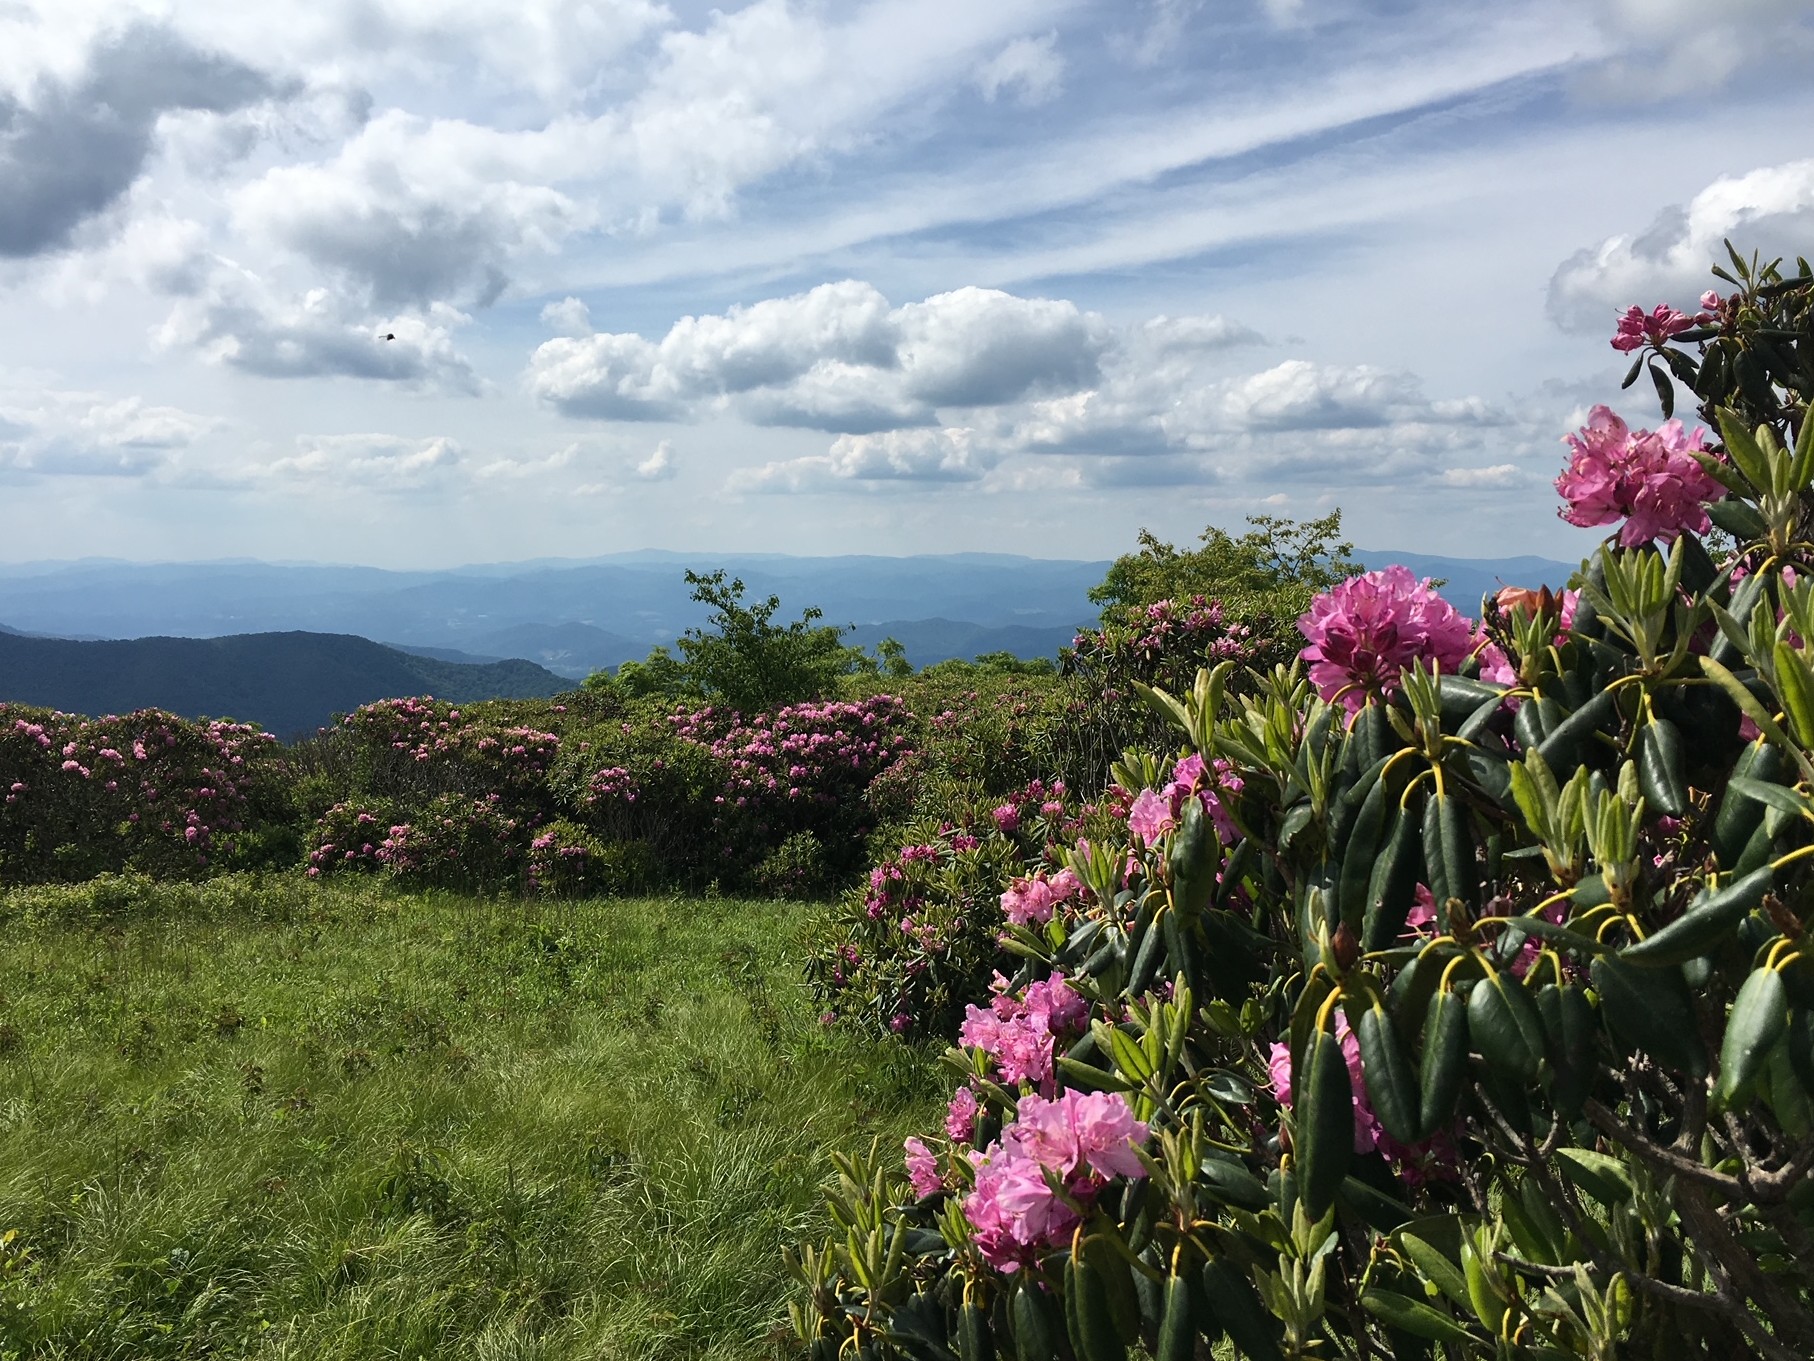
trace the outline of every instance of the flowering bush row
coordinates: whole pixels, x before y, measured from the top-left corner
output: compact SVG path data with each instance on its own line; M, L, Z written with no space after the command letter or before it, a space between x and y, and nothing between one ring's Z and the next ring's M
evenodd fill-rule
M791 1259L805 1289L793 1322L811 1356L1113 1358L1373 1356L1515 1358L1814 1356L1814 788L1814 420L1814 272L1749 271L1734 257L1739 292L1679 326L1667 308L1627 315L1615 340L1705 395L1721 449L1668 429L1647 435L1595 412L1558 484L1568 514L1619 527L1576 577L1572 603L1552 591L1502 593L1477 626L1408 574L1369 573L1333 588L1302 615L1303 658L1232 692L1229 667L1202 672L1186 694L1150 693L1184 742L1177 759L1132 753L1116 770L1125 827L1061 855L1077 887L1040 893L1002 930L1020 963L967 1004L952 1057L966 1075L941 1130L908 1141L902 1159L840 1157L831 1196L835 1237ZM1705 378L1709 363L1779 378L1762 398ZM1711 522L1738 540L1716 559L1697 536Z
M128 715L86 718L10 704L0 706L0 876L12 883L78 879L131 869L159 876L189 878L290 853L285 841L285 780L274 737L248 725L184 720L157 710L143 710Z

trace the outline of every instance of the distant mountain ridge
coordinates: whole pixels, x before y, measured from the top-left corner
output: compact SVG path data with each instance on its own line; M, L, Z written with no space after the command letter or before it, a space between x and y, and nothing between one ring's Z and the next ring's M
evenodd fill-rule
M896 637L915 666L1002 650L1023 657L1053 657L1099 615L1087 592L1107 574L1106 561L1032 559L1000 554L808 557L767 554L712 555L649 551L579 561L485 564L437 571L393 571L352 566L250 562L135 564L106 560L0 565L0 696L84 712L118 711L150 704L191 715L235 715L289 736L372 699L428 692L457 700L551 694L665 644L706 620L682 573L721 569L744 580L750 600L777 593L783 620L817 605L828 624L853 626L847 641L872 649L884 637ZM1444 596L1470 615L1502 584L1561 586L1575 565L1545 558L1467 559L1385 550L1359 550L1355 556L1372 569L1400 562L1418 575L1442 578Z
M571 682L527 660L507 660L473 666L413 655L359 637L305 632L254 633L207 639L159 637L93 642L28 637L0 631L0 699L95 715L155 706L188 717L230 717L258 724L285 739L308 734L338 714L379 699L426 694L462 703L485 699L545 697L571 688Z

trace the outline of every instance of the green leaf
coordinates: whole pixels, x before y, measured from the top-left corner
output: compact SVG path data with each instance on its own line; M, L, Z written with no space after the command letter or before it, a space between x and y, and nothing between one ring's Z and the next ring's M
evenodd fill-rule
M1254 1212L1264 1211L1274 1201L1263 1182L1244 1166L1226 1158L1211 1154L1202 1159L1199 1169L1199 1184L1213 1198L1223 1203Z
M1611 1207L1629 1201L1636 1190L1628 1168L1617 1159L1594 1150L1570 1147L1556 1150L1555 1158L1556 1166L1570 1181L1606 1206Z
M1522 1083L1534 1080L1545 1049L1541 1020L1527 992L1507 972L1497 971L1475 984L1468 1001L1468 1031L1483 1058Z
M1774 718L1743 683L1729 670L1710 656L1704 656L1699 660L1703 672L1724 690L1745 716L1749 717L1762 734L1787 750L1793 745Z
M1787 1030L1789 1021L1787 988L1780 973L1773 968L1755 969L1739 990L1728 1019L1721 1050L1721 1069L1715 1095L1722 1104L1729 1104L1749 1090L1769 1061L1770 1053Z
M1332 1030L1318 1029L1310 1035L1303 1087L1295 1092L1296 1142L1300 1197L1311 1220L1319 1219L1329 1210L1352 1155L1354 1136L1353 1095L1349 1073L1337 1039Z
M1774 650L1775 674L1775 689L1783 702L1785 714L1798 741L1805 747L1814 745L1814 679L1802 654L1785 640L1778 642Z
M1366 1310L1390 1325L1417 1336L1440 1342L1469 1346L1480 1346L1480 1340L1469 1330L1449 1316L1425 1304L1398 1293L1375 1287L1367 1290L1361 1297L1361 1303Z
M1423 1047L1420 1066L1420 1133L1425 1139L1447 1123L1453 1112L1467 1060L1467 1008L1462 998L1453 992L1444 990L1433 993L1427 1006Z
M1757 541L1766 537L1769 528L1755 508L1743 501L1728 498L1708 504L1705 508L1711 522L1743 544Z
M1361 1061L1363 1082L1369 1101L1387 1133L1403 1144L1417 1143L1420 1133L1419 1091L1417 1081L1394 1023L1376 995L1356 1006L1351 1001L1347 1008L1351 1026L1356 1034Z
M1679 964L1705 953L1730 933L1742 918L1757 907L1773 882L1774 870L1766 865L1691 903L1684 914L1635 945L1618 952L1619 962L1647 968Z
M1398 1241L1423 1278L1435 1286L1455 1304L1464 1308L1469 1306L1469 1295L1464 1273L1459 1264L1428 1241L1408 1231L1400 1231Z
M1688 794L1684 771L1685 758L1679 729L1667 718L1658 718L1641 728L1639 738L1637 767L1642 791L1648 805L1671 817L1681 817L1688 807Z
M1729 408L1722 408L1716 412L1716 418L1721 434L1722 442L1731 461L1743 474L1757 492L1768 493L1773 485L1768 458L1738 414Z

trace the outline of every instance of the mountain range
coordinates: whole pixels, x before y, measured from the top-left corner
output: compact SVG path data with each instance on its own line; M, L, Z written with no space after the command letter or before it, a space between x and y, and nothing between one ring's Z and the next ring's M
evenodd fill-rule
M418 571L249 561L149 564L93 559L0 566L0 697L81 712L115 712L151 705L190 715L231 715L291 736L369 700L422 692L460 701L553 694L593 672L637 658L707 620L683 572L722 569L745 583L747 601L780 596L779 621L812 604L865 648L893 636L916 666L1002 650L1024 657L1053 656L1098 615L1087 594L1110 566L1106 561L1048 560L995 554L811 557L637 552L583 561L553 560ZM1443 581L1444 594L1469 614L1501 584L1562 584L1573 565L1535 557L1477 560L1360 550L1356 558L1373 568L1396 562Z

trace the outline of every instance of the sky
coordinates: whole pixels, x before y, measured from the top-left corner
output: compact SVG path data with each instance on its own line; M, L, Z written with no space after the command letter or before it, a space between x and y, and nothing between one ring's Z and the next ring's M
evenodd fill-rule
M984 551L1095 559L1130 550L1141 527L1178 542L1259 513L1306 519L1340 507L1347 537L1366 547L1462 556L1582 556L1595 538L1555 518L1563 437L1603 401L1640 426L1660 421L1653 393L1618 390L1625 360L1607 342L1628 303L1692 305L1724 247L1814 256L1814 0L1018 0L764 0L715 8L680 0L0 0L0 559L312 560L417 568L658 549L822 554Z

